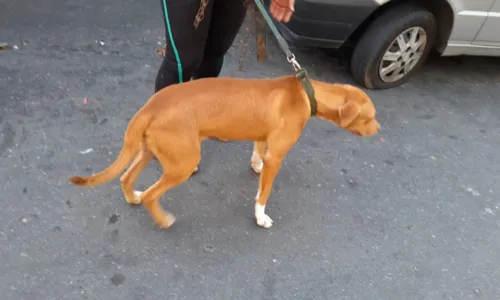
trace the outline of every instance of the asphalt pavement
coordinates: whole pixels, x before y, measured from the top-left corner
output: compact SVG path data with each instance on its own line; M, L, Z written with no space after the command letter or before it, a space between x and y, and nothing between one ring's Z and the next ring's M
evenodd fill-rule
M89 1L70 0L20 1L0 1L0 42L9 43L11 50L0 51L0 285L1 299L191 299L381 299L497 299L500 294L500 60L491 58L444 58L432 60L412 81L396 89L367 92L372 96L383 131L377 136L365 139L354 136L325 121L311 119L297 145L290 151L276 180L267 210L276 225L268 230L258 228L253 221L253 203L259 178L250 169L251 143L205 141L200 173L162 198L162 205L178 217L174 227L165 231L155 229L145 209L126 205L117 180L95 189L76 188L68 183L69 176L90 174L106 167L117 155L128 120L153 92L154 79L162 58L154 52L165 42L159 3L127 0ZM268 62L257 63L251 19L245 24L227 58L222 75L241 77L274 77L290 73L290 68L276 46L270 45ZM296 56L314 79L352 83L346 63L318 50L299 50ZM140 177L139 188L144 189L159 177L161 170L154 161Z

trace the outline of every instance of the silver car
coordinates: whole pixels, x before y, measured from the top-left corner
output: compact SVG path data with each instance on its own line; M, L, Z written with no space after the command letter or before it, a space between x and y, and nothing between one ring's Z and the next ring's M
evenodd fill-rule
M405 82L423 65L432 49L443 56L467 55L500 56L500 0L296 0L295 13L288 24L276 23L287 40L299 46L326 48L344 48L350 50L351 72L355 80L366 87L375 89L395 87Z

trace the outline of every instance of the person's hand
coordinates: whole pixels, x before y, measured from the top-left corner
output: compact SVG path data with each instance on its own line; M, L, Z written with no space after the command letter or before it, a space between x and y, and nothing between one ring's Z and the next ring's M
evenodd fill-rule
M278 21L287 23L289 22L294 11L294 0L271 0L270 8L270 12L273 17Z

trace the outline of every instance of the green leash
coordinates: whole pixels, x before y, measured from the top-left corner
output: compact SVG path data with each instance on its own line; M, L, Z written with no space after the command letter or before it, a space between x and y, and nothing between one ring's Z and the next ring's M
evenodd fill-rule
M311 111L311 116L315 116L317 112L317 101L316 101L314 89L310 81L306 70L301 67L295 58L295 55L291 51L287 43L274 24L271 18L262 4L261 0L254 0L255 3L273 34L276 38L278 42L280 47L285 54L288 62L292 64L292 66L296 73L296 77L305 91L308 97L310 103Z

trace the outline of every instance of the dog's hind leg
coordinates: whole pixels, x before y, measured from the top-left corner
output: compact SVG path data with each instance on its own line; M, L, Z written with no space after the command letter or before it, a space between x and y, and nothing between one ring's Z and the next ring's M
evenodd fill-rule
M120 177L122 191L128 204L141 204L141 196L142 192L138 191L134 191L134 184L138 178L140 174L151 160L152 160L153 156L152 152L142 143L141 150L138 154L133 162L126 172Z
M160 197L169 190L185 182L191 175L195 167L197 166L201 159L200 147L199 140L193 140L183 136L177 137L170 134L163 134L159 132L151 135L155 137L154 141L148 142L148 146L160 163L163 169L163 174L160 179L140 195L144 206L148 211L156 224L161 228L169 228L175 221L175 217L172 213L164 211L159 202ZM176 143L169 143L165 141L176 141Z

